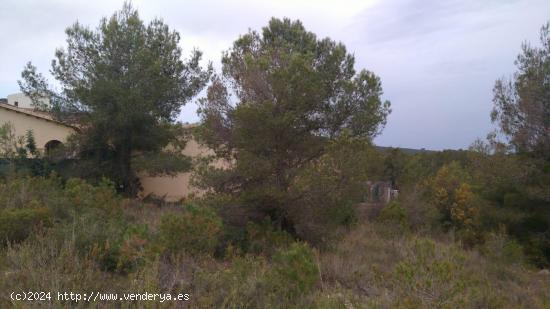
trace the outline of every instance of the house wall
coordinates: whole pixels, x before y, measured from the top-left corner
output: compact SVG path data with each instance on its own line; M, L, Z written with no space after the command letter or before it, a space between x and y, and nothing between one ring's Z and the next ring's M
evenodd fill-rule
M24 136L29 129L33 131L36 143L38 149L43 151L46 143L52 140L57 140L61 142L65 142L68 136L74 132L73 128L51 121L38 117L27 114L14 111L3 108L0 108L0 125L9 122L13 125L16 136Z
M31 98L27 96L23 93L16 93L7 96L7 102L9 105L16 106L22 108L33 108L32 102ZM49 104L49 100L47 99L46 99L39 100L45 104ZM15 104L17 101L17 105Z
M172 177L170 176L153 176L141 175L140 179L143 190L141 193L142 197L153 195L164 198L167 201L178 201L192 194L199 195L205 192L190 185L191 173L187 173L179 173ZM194 140L190 140L186 145L183 154L194 158L213 154L212 150L200 145ZM224 166L222 162L218 162L213 165L220 167Z
M67 137L74 132L73 128L35 116L0 107L0 125L9 121L14 127L16 136L24 136L29 129L33 131L37 146L42 152L46 143L52 140L58 140L62 142L66 142ZM200 195L202 191L196 188L192 187L190 183L191 173L179 173L174 176L150 176L143 174L139 176L143 189L140 195L143 197L150 195L161 197L168 201L178 201L192 193ZM212 154L212 150L201 146L195 140L190 140L183 151L186 156L197 157Z

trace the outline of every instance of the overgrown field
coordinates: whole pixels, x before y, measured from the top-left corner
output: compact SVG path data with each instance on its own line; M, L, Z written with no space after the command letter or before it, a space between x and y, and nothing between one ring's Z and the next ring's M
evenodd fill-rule
M524 44L516 62L517 70L510 80L500 78L495 84L491 119L498 128L483 141L478 139L467 150L415 151L375 147L373 142L387 123L392 104L384 98L381 79L373 72L356 66L354 53L337 40L319 37L297 20L272 18L263 29L240 35L222 55L220 72L201 66L201 52L197 50L183 60L179 34L158 18L146 24L129 2L119 12L101 20L96 30L75 23L66 30L68 47L57 49L51 72L61 90L53 89L30 61L22 72L21 90L35 101L42 96L51 100L35 107L79 129L57 148L40 149L30 127L23 136L11 123L0 124L0 308L473 308L550 308L550 22L540 28L541 47ZM173 176L180 172L192 172L192 185L205 194L169 204L154 197L137 201L141 186L138 174ZM188 301L59 301L57 293L85 293L188 294ZM197 100L200 125L186 127L176 122L182 106L204 90L206 95ZM50 302L14 301L12 292L52 292ZM398 192L398 198L382 203L373 192L373 183ZM190 158L183 151L191 139L210 151ZM377 203L376 211L360 208Z
M46 307L44 303L10 301L10 291L47 291L155 293L189 293L189 301L181 303L144 301L113 303L59 302L53 298L50 306L71 308L122 307L167 308L178 307L203 308L533 308L548 308L550 304L550 277L525 263L520 245L501 234L490 234L482 246L467 251L451 233L435 233L425 229L411 228L409 213L396 203L386 208L377 219L369 222L361 218L344 230L329 245L316 249L273 227L268 220L263 224L248 224L244 230L237 231L225 225L216 210L208 207L205 199L170 205L148 204L118 197L109 181L95 186L78 179L63 180L52 177L11 177L0 182L0 230L2 241L0 252L0 308Z

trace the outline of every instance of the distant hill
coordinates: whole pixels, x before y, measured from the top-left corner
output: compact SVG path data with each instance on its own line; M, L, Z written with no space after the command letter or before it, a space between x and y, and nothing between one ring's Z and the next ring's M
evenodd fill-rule
M383 152L391 151L393 149L398 149L403 152L403 153L412 155L420 153L463 153L468 151L469 150L461 149L451 149L435 150L431 150L423 148L419 149L410 148L394 147L379 146L375 146L377 149Z
M391 151L391 150L396 148L403 152L404 153L413 155L419 153L424 153L437 152L434 150L428 150L424 148L418 149L408 148L394 147L376 146L377 149L384 152L387 151Z

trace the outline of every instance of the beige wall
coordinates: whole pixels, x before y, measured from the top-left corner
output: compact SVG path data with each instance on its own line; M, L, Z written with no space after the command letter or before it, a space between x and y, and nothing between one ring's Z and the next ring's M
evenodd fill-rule
M31 98L27 96L23 93L16 93L7 96L7 100L9 105L16 106L16 102L17 102L17 106L21 108L33 108L33 106ZM46 99L41 99L40 101L45 104L49 104L49 99L44 98Z
M199 195L204 192L196 188L192 187L190 183L191 173L180 173L173 177L169 176L157 176L155 177L143 175L140 178L141 184L144 190L142 192L142 197L145 197L151 194L163 198L167 201L177 201L182 199L193 193L194 194ZM213 151L200 145L194 140L190 140L187 144L183 152L186 156L197 157L213 154ZM223 166L223 164L218 163L217 166Z
M5 109L0 107L0 125L7 122L11 122L14 127L16 136L25 135L28 129L34 130L33 131L38 148L43 151L45 144L51 140L58 140L64 143L68 136L74 132L72 128L44 119L12 110ZM145 197L152 194L158 197L162 197L168 201L178 201L192 193L201 194L202 191L192 187L190 184L190 179L191 173L180 173L173 177L169 176L155 176L141 175L140 179L143 189L141 196ZM196 141L192 140L187 143L184 154L193 157L198 157L204 155L212 154L212 151L199 145Z
M29 129L32 130L36 141L37 148L43 150L46 143L52 140L57 140L61 142L65 142L68 136L74 132L74 129L64 125L38 117L7 109L0 107L0 125L9 122L13 125L16 136L24 136Z

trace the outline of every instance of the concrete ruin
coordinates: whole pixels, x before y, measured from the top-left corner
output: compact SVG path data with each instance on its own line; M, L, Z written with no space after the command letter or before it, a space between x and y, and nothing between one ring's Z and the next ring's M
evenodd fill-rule
M386 204L395 199L397 199L399 191L391 187L391 181L368 181L366 184L366 193L364 198L364 202L371 203L382 203Z

